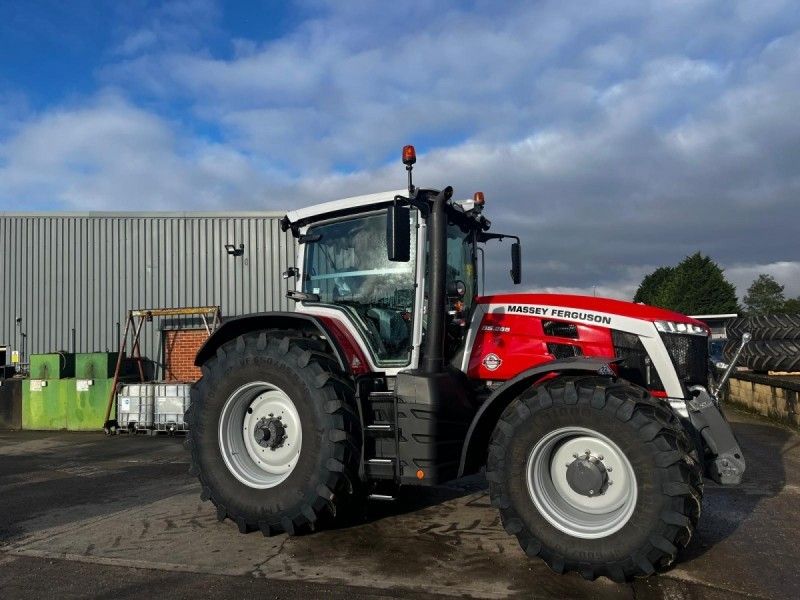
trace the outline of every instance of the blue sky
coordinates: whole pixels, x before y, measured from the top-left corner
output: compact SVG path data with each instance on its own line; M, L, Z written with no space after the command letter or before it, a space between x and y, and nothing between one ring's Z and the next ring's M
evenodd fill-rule
M522 233L528 287L628 296L644 273L700 249L720 261L741 291L761 271L773 273L793 295L800 294L800 247L797 211L800 189L800 3L787 1L551 2L230 2L187 0L175 2L0 2L0 210L207 210L284 209L339 197L402 187L405 175L397 160L401 145L414 142L419 149L418 181L431 188L451 184L463 198L479 188L487 193L489 217L501 228ZM489 255L490 284L505 287L506 253Z

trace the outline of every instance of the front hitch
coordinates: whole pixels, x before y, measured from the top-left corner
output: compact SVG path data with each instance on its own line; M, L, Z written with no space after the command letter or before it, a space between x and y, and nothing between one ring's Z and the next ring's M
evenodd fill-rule
M692 396L686 403L688 408L690 421L695 429L699 434L712 457L711 461L706 461L706 475L719 484L724 485L735 485L741 482L746 466L743 454L729 423L728 423L714 399L703 386L694 386L689 390Z
M737 365L744 348L749 342L751 339L751 333L744 333L741 340L740 344L731 360L724 373L717 383L713 387L711 391L714 397L718 397L720 392L724 387Z

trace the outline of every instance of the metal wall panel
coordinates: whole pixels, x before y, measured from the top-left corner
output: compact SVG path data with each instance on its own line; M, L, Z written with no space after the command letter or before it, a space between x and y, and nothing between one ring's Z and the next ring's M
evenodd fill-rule
M18 347L17 318L22 317L21 331L26 335L25 355L61 350L87 352L116 350L127 309L219 305L224 316L270 310L292 310L285 293L291 281L282 280L281 272L294 263L295 242L290 233L280 232L278 213L159 213L152 214L124 213L25 214L0 212L0 346ZM155 326L143 327L142 350L151 360L160 361L161 334ZM245 244L244 256L232 257L224 250L225 243Z

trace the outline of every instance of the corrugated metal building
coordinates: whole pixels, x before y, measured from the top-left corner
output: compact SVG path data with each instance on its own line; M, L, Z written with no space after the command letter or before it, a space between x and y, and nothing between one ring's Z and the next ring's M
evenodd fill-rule
M280 275L294 261L295 243L290 233L281 233L278 221L281 213L65 213L61 214L0 212L0 345L24 350L25 355L61 350L79 352L116 350L128 309L220 305L224 316L267 310L291 309L285 295L287 283ZM161 359L162 333L155 327L143 328L142 353L158 363ZM233 256L226 251L225 244L244 245L241 256Z

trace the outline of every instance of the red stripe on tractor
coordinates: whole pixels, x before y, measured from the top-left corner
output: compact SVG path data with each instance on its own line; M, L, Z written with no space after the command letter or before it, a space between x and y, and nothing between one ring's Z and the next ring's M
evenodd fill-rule
M369 364L367 359L356 342L352 338L349 332L334 318L319 316L333 336L345 354L346 361L346 365L351 374L356 375L363 375L370 372Z

